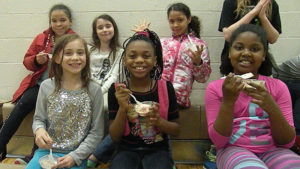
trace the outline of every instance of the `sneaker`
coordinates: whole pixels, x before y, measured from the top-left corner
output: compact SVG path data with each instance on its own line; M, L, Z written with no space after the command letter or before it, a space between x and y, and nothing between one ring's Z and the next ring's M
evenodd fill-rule
M206 161L203 166L203 169L217 169L216 163L208 161Z
M203 166L204 169L217 169L216 162L216 149L214 145L211 145L210 150L208 151L206 151L206 156L208 160L206 161L205 162Z
M29 162L33 157L33 155L28 155L30 156L26 156L23 158L17 158L14 162L14 164L21 165L27 165Z
M89 158L87 162L87 168L96 168L98 164L97 162Z
M211 145L210 150L208 151L206 151L206 156L210 162L214 162L215 164L216 160L216 149L214 145Z

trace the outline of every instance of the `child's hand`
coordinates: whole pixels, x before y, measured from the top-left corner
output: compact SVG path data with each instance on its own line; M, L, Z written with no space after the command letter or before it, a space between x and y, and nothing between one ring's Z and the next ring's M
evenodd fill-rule
M259 0L255 7L253 7L255 8L251 10L255 13L256 16L259 15L260 12L262 8L266 2L267 1L269 0Z
M229 103L235 103L239 95L241 90L243 89L245 84L242 82L242 78L238 77L234 77L234 75L235 74L231 73L225 78L223 85L222 86L223 97L223 101L225 101Z
M190 54L189 52L188 54L189 56L192 60L194 65L198 66L202 64L203 60L202 62L201 56L203 51L203 46L202 44L200 49L198 45L196 46L197 50L198 51L194 51L191 49L189 49Z
M265 1L260 11L258 16L260 16L258 17L262 19L268 17L266 15L266 11L267 7L270 2L270 0L265 0Z
M51 149L52 147L53 141L47 132L44 128L40 128L36 130L35 137L35 141L39 148L47 149Z
M75 161L74 160L70 155L68 155L58 158L57 164L52 167L52 169L61 168L70 168L75 165Z
M156 127L160 126L161 119L159 111L158 112L159 103L154 102L152 106L150 108L150 112L149 117L150 115L150 121L153 126L158 126Z
M36 55L36 59L37 63L41 65L45 63L48 59L47 55L49 55L43 51L40 52L40 53Z
M139 25L134 25L135 28L131 30L134 32L140 32L145 30L148 29L151 23L150 22L146 22L145 18L143 22L141 22L140 20Z
M271 112L273 112L273 108L277 107L277 103L275 102L273 98L269 92L266 88L265 86L262 86L252 82L248 83L255 88L248 88L244 90L247 92L245 92L248 96L252 97L251 102L256 104L260 106L262 109L268 113Z
M116 83L115 89L116 89L115 95L118 101L119 107L120 108L124 109L124 110L128 111L129 105L129 101L130 95L128 95L132 92L128 89L127 89L126 85L122 83L118 83L118 84Z

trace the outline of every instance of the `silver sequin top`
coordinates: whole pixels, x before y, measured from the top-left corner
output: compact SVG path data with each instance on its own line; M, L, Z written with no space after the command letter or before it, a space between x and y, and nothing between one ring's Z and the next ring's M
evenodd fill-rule
M80 165L82 161L86 159L91 154L102 139L104 132L103 98L100 85L93 81L90 81L88 88L74 91L61 89L58 93L54 93L55 86L54 84L54 80L47 79L41 83L36 105L35 113L32 127L35 134L39 128L43 128L47 131L54 142L53 147L53 151L56 152L66 153L74 159L77 165Z
M89 129L89 127L91 120L91 101L88 94L86 89L75 91L70 91L62 89L60 91L53 94L49 96L48 101L47 107L48 111L48 119L49 121L48 132L50 136L53 140L54 144L52 145L54 149L67 150L71 151L77 147L81 142L84 138Z

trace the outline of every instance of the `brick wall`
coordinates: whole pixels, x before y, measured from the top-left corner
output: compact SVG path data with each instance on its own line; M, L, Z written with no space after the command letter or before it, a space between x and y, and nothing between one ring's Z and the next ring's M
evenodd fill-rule
M18 87L22 79L29 73L22 64L23 57L34 37L48 27L48 12L50 7L54 4L61 2L56 0L49 1L43 0L4 0L0 2L0 100L6 100L11 99L11 96ZM145 18L152 22L151 27L161 37L169 36L170 32L167 20L166 11L169 4L178 1L166 0L128 0L90 0L86 1L80 0L66 0L62 1L73 10L73 24L72 28L80 35L90 41L92 20L97 16L103 13L107 13L114 17L118 25L120 31L121 41L122 41L132 34L131 30L138 21ZM184 1L191 9L193 15L197 15L201 20L202 24L202 37L207 43L209 48L213 72L209 81L219 78L220 55L223 45L223 34L217 31L223 0L186 0ZM283 33L280 36L277 43L271 46L271 50L279 64L286 59L300 54L300 0L277 0L280 7ZM194 105L203 104L203 97L206 84L194 83L193 92L191 98Z

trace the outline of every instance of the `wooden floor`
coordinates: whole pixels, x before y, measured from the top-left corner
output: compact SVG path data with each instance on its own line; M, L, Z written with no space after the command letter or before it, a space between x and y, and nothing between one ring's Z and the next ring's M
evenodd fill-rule
M177 169L203 169L202 165L194 164L176 164ZM7 158L1 162L3 163L1 164L14 164L14 162L16 158ZM97 168L102 169L108 169L107 166L108 168L107 164L106 166L100 166ZM19 167L21 168L25 168L25 166L17 165L19 166L14 165L13 168ZM7 166L5 166L5 169L7 169ZM1 166L0 164L0 169L2 169Z
M193 164L196 162L203 161L203 159L195 158L190 158L191 164L187 163L181 164L180 161L186 161L186 156L196 157L200 157L199 156L201 152L200 148L202 148L207 149L209 144L207 141L199 142L191 140L192 141L173 141L172 139L171 143L173 148L173 145L175 149L173 152L174 158L178 159L179 163L176 164L177 169L203 169L202 165L200 164ZM30 154L31 150L31 146L33 145L33 138L31 137L13 137L10 141L7 147L8 149L8 153L14 154L18 154L22 156ZM9 157L2 161L2 164L14 164L14 162L16 158L14 157ZM16 165L10 166L1 166L1 163L0 165L0 169L4 168L6 169L10 168L14 169L21 168L25 168L25 166ZM105 165L103 166L99 166L98 168L104 169L108 169L109 166Z

